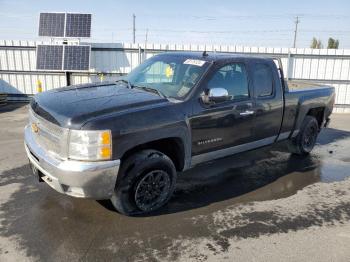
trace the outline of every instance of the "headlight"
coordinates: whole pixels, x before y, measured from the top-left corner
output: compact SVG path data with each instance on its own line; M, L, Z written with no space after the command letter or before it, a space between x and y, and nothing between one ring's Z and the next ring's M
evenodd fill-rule
M93 161L102 160L106 160L111 159L112 155L112 138L110 130L96 131L72 130L70 131L69 148L69 158L77 160L89 160Z

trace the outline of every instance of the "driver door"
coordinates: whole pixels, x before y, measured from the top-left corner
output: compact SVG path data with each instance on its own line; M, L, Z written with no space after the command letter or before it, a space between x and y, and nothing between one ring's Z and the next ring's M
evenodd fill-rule
M218 67L209 79L206 89L219 88L225 88L231 98L226 101L217 103L206 104L199 98L195 103L194 114L190 121L192 132L192 154L194 163L210 160L212 158L219 158L232 153L244 145L253 141L253 130L255 113L254 110L254 104L249 85L246 64L239 62L232 62Z

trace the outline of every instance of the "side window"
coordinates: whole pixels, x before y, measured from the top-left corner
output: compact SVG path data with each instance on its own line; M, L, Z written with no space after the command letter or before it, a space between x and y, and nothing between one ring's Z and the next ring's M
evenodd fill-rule
M273 77L271 68L268 65L260 63L257 63L254 67L253 78L253 82L255 90L256 97L260 97L269 96L273 94Z
M217 71L208 82L208 89L215 88L225 88L230 96L232 96L233 100L245 99L249 97L248 83L246 70L244 64L238 63L233 63L224 66Z

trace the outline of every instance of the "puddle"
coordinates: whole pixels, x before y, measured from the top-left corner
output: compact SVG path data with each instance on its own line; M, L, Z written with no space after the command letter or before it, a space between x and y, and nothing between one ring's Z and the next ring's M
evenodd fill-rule
M178 186L172 201L178 210L189 209L208 205L214 202L229 201L225 204L240 203L245 203L255 201L262 201L283 198L293 195L297 192L305 187L318 182L331 182L343 180L350 176L350 163L345 161L323 156L312 155L304 157L293 156L288 153L274 152L260 149L224 159L212 162L195 168L184 173L179 177Z
M323 161L327 163L321 163L320 173L320 181L323 182L328 182L341 181L345 179L350 176L350 161L331 160L333 161Z

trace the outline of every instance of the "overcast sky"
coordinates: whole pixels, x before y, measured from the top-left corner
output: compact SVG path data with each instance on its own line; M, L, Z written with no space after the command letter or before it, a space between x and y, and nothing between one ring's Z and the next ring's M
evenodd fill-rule
M237 0L210 0L140 1L130 0L126 1L68 0L59 0L55 1L47 0L0 0L0 39L38 39L38 18L40 12L85 12L93 14L92 23L92 42L132 42L132 13L136 14L136 42L145 42L146 29L149 29L148 42L161 43L224 44L255 46L290 47L293 41L295 15L300 17L299 31L297 41L297 47L309 47L312 37L318 37L326 46L329 35L340 40L340 48L350 48L350 0L319 1L307 0L301 1Z

